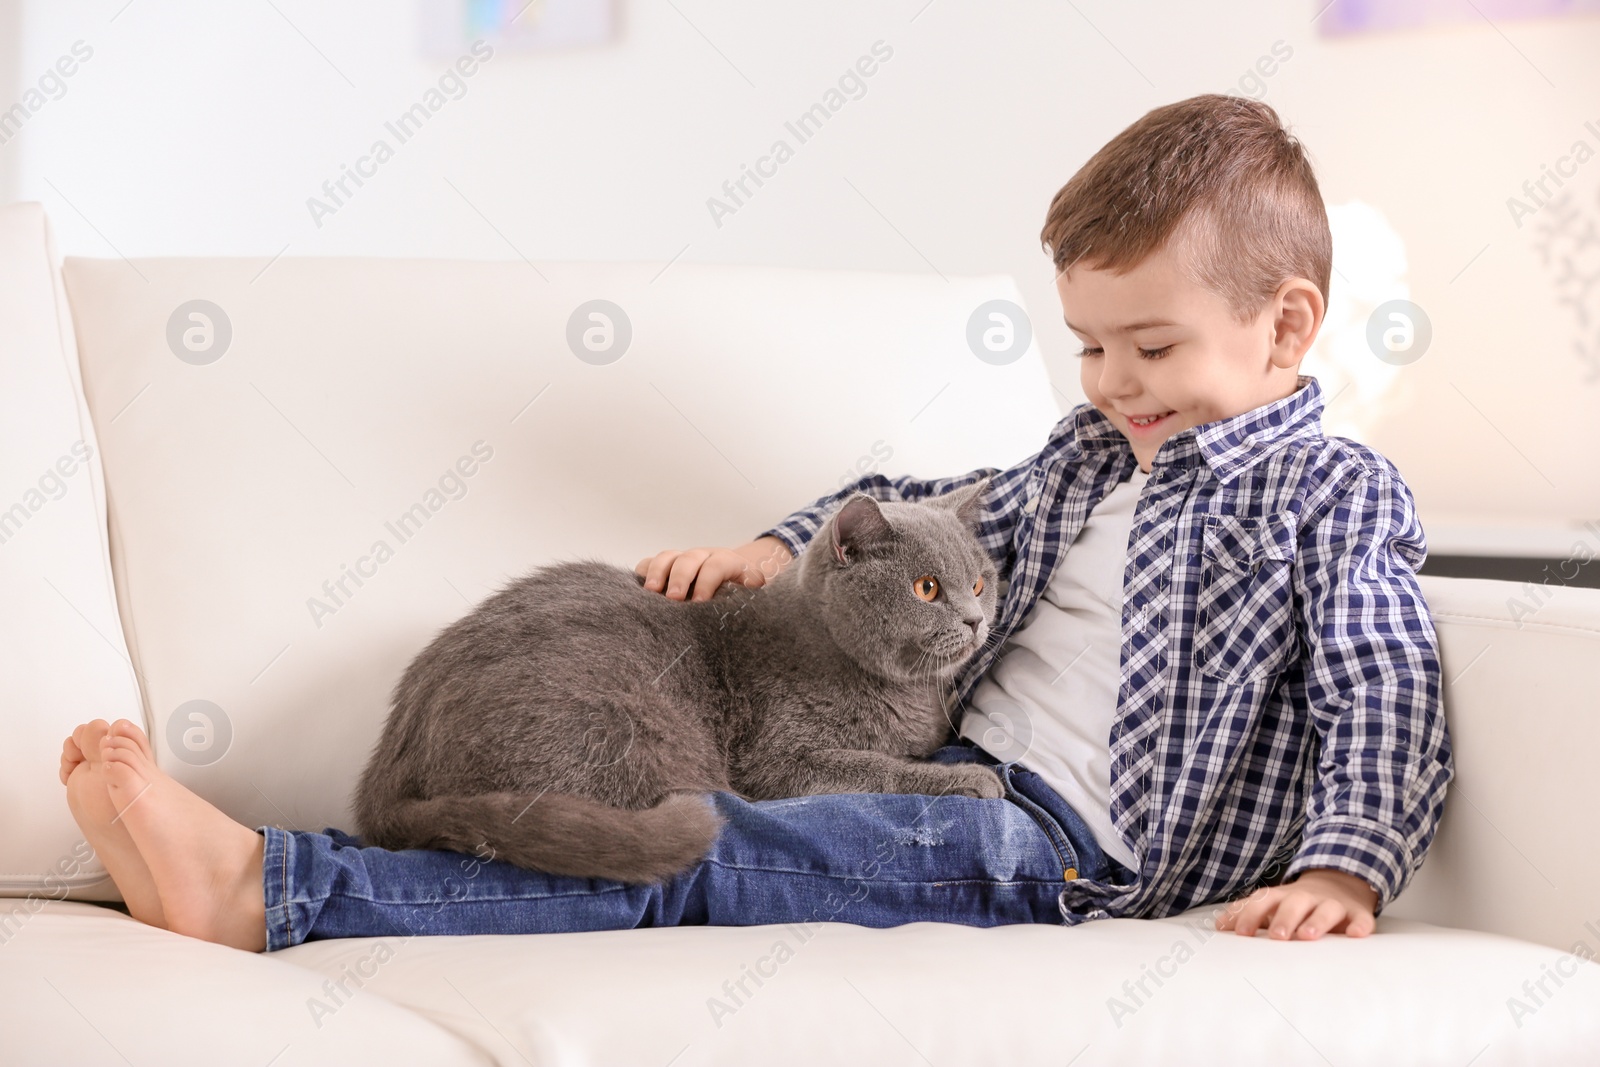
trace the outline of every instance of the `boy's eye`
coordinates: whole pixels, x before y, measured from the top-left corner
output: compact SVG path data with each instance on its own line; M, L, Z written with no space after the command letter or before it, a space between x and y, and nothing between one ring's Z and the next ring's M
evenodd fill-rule
M1162 358L1168 354L1174 346L1170 344L1161 348L1151 349L1140 348L1139 351L1142 358L1154 360ZM1085 347L1076 354L1081 358L1103 355L1103 349L1098 347Z
M979 577L974 584L973 592L975 596L981 595L984 587L984 582L981 576Z
M928 575L924 575L915 580L912 584L914 594L920 599L931 603L937 596L939 591L939 583L935 577Z

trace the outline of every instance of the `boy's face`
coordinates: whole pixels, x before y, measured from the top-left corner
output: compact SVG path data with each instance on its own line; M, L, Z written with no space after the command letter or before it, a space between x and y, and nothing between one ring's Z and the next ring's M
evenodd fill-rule
M1181 430L1241 414L1290 395L1298 387L1298 364L1314 338L1323 316L1321 292L1308 279L1289 279L1254 319L1241 324L1221 297L1187 278L1181 269L1174 240L1122 276L1077 264L1058 276L1057 285L1067 324L1085 347L1079 363L1084 394L1128 438L1141 469L1148 471L1160 445Z

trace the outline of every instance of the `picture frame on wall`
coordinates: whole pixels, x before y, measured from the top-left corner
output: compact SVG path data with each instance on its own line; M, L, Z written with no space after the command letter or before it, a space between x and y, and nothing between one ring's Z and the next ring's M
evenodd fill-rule
M1320 35L1331 37L1463 22L1503 21L1567 16L1600 15L1600 0L1475 0L1472 4L1457 0L1311 0L1317 13L1315 21Z
M619 24L616 0L421 0L420 34L422 55L430 59L447 59L462 53L474 41L485 40L505 54L536 53L609 44L616 40Z

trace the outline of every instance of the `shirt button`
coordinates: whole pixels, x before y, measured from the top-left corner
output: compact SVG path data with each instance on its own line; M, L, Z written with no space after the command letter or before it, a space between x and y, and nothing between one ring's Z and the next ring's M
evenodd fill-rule
M1025 504L1023 509L1025 513L1031 515L1036 512L1038 505L1038 496L1034 495L1029 498Z

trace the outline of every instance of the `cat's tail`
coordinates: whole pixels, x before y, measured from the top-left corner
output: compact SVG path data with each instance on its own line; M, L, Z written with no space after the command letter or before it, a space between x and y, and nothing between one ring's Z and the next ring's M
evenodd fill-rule
M388 805L377 825L361 827L365 842L388 849L425 848L456 851L557 875L606 878L631 883L654 883L686 870L705 856L725 821L705 794L674 793L647 809L624 809L577 795L557 793L527 794L505 793L398 800Z

